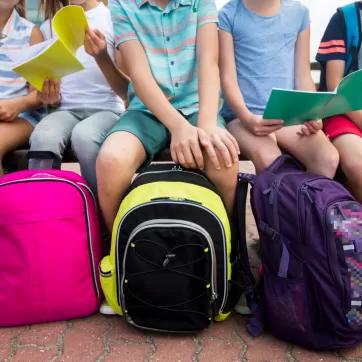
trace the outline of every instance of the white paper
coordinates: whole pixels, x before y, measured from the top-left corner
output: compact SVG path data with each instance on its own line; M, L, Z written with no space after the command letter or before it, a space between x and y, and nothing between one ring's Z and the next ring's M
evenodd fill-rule
M50 39L43 42L34 45L29 47L29 48L18 50L7 50L6 54L11 60L15 64L14 67L15 67L34 58L45 51L46 49L52 45L55 41L54 39Z

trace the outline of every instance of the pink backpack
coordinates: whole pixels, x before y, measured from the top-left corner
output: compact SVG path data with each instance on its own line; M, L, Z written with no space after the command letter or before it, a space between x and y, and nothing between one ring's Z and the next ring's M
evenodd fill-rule
M95 201L92 193L83 178L72 172L56 170L44 171L20 171L0 178L0 326L11 326L56 321L87 316L97 311L101 301L101 291L98 274L98 267L101 257L101 245L99 224Z

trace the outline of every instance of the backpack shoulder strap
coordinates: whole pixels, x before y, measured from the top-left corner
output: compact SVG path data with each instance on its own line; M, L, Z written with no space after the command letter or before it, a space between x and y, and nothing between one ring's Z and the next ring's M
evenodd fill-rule
M247 202L248 184L253 185L254 183L255 175L239 173L238 178L238 183L236 197L236 212L234 213L235 219L234 217L235 247L233 253L232 251L231 259L234 263L236 268L242 275L241 277L243 286L243 292L245 295L248 307L253 312L256 310L258 298L254 285L254 278L250 266L246 236L246 206Z
M358 70L358 53L360 49L361 45L361 21L359 7L358 3L352 3L345 6L338 8L337 10L341 17L342 23L342 29L346 46L346 58L345 75L349 74L352 71Z

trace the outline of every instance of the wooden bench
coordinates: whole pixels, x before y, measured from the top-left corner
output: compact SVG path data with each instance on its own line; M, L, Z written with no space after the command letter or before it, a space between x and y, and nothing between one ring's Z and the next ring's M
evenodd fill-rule
M3 168L9 172L19 171L22 167L22 165L26 165L26 160L28 149L23 149L12 152L4 157L3 164ZM172 162L170 151L171 150L167 149L157 155L154 160L156 162ZM63 157L62 163L77 163L78 161L71 149L67 149ZM248 160L242 155L239 157L240 161L246 161Z
M22 165L26 164L25 162L27 155L28 149L22 149L15 151L6 155L3 161L3 166L5 170L10 171L16 171L20 169ZM168 162L172 161L170 151L171 150L167 149L162 152L155 157L155 162ZM67 149L64 155L62 163L76 163L78 162L74 154L71 149ZM318 63L311 63L311 71L320 71L320 67ZM248 161L245 157L241 155L239 159L242 161ZM318 87L318 84L315 85Z

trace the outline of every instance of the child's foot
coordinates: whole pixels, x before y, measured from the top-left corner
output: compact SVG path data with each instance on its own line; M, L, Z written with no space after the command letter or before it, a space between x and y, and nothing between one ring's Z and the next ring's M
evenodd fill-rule
M243 315L251 315L252 313L250 309L248 308L246 300L245 295L243 294L240 299L236 306L235 307L235 311L240 314Z
M117 313L111 308L106 300L104 300L101 305L99 311L101 314L108 315L116 315Z

